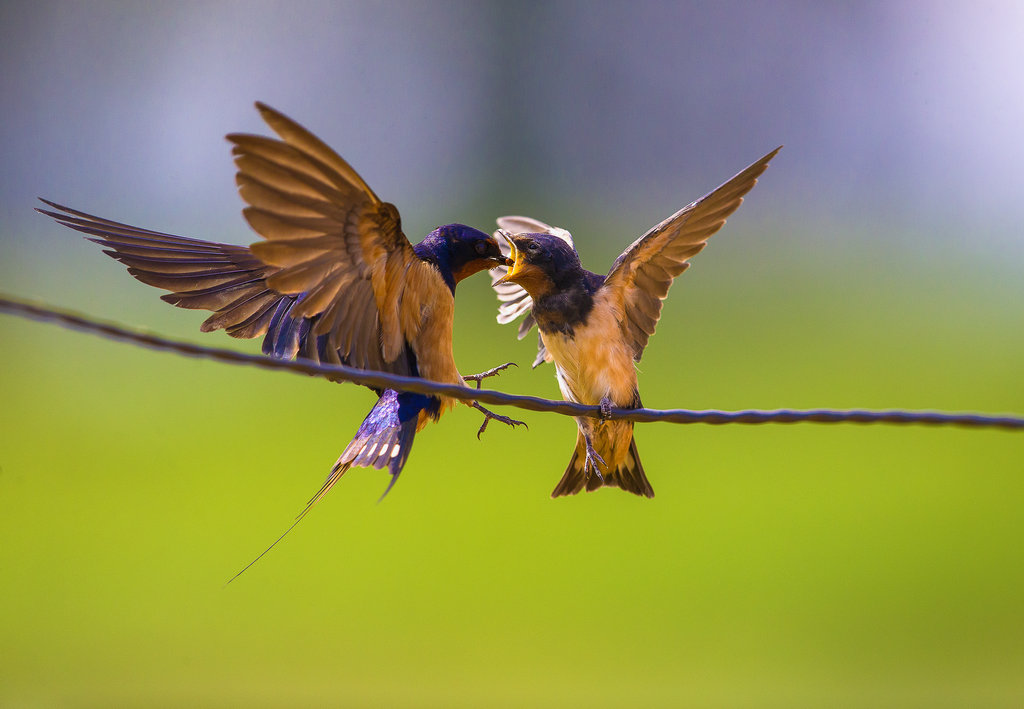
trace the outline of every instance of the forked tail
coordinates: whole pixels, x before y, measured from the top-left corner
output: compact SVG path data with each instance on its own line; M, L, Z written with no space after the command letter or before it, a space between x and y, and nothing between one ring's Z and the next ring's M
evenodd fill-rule
M384 498L395 483L410 454L415 435L423 418L438 418L441 404L438 399L425 395L388 389L381 394L378 401L359 427L355 436L336 461L323 485L284 533L265 550L231 579L228 584L258 561L289 533L327 493L351 467L362 467L387 468L391 479L380 499Z
M337 460L323 486L309 502L304 514L330 490L343 474L353 467L387 468L391 476L390 482L380 499L386 496L396 481L410 454L414 438L421 421L421 413L435 419L439 411L438 399L425 395L388 389L382 393L377 403L361 424L355 436Z
M561 496L574 495L585 489L589 492L604 486L617 487L634 494L650 498L654 498L654 491L646 476L638 454L635 439L631 438L628 453L616 469L608 472L602 471L603 480L592 471L585 471L586 447L582 433L578 433L576 447L571 460L561 480L552 493L553 498Z

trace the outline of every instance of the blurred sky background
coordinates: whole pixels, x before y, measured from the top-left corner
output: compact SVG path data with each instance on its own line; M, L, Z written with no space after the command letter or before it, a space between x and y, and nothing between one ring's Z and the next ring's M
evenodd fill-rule
M208 705L635 706L1019 706L1024 699L1022 448L1019 434L914 429L641 427L637 440L659 498L646 504L610 490L558 503L546 499L570 453L573 422L532 415L530 433L490 429L476 448L477 416L459 411L421 436L397 489L378 507L379 476L350 475L296 533L225 592L219 585L285 527L373 402L365 392L152 354L1 316L0 451L0 705ZM268 132L251 104L260 99L298 120L346 157L381 197L398 205L411 240L455 220L489 230L496 215L522 212L573 230L586 267L603 272L626 243L779 144L786 145L744 205L672 292L641 369L645 404L654 407L895 407L1024 411L1024 138L1024 5L1018 2L33 2L0 3L0 290L205 343L256 351L255 344L198 335L196 314L170 309L89 243L31 211L40 195L115 220L205 239L247 244L256 238L240 217L226 132ZM493 322L494 300L482 279L460 288L456 355L466 373L534 354ZM550 371L521 368L495 387L556 397Z
M0 151L5 246L28 230L53 231L24 208L37 194L56 195L88 208L153 213L186 227L196 223L246 241L230 197L232 169L224 132L263 129L251 105L255 98L276 106L326 137L383 195L403 208L410 233L421 234L436 221L497 209L544 209L563 194L593 213L663 216L781 142L787 146L768 183L759 188L762 213L797 221L818 240L831 240L829 221L898 225L916 236L956 231L976 249L1020 248L1024 211L1018 167L1024 160L1020 129L1024 121L1024 44L1020 40L1024 9L1016 2L710 3L378 3L32 3L3 3L2 86L5 108Z

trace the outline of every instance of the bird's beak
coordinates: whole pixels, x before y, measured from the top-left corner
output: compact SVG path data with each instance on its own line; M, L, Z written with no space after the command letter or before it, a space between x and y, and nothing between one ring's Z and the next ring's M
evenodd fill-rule
M499 252L498 256L490 257L486 260L490 262L489 269L497 268L497 267L509 265L508 259L500 253L500 248L497 240L492 237L495 246Z
M514 282L517 275L522 270L524 261L522 254L508 234L502 230L501 235L511 247L511 258L506 259L506 263L509 267L508 273L493 284L497 285L508 282Z

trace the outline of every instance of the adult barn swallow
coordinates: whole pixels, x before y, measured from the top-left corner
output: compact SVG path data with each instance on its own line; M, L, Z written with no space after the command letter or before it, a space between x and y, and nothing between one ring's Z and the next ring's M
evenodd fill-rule
M641 408L636 368L659 319L663 301L675 277L688 268L690 258L699 253L741 203L781 147L760 159L719 187L658 224L624 250L605 277L583 269L569 232L527 217L501 217L498 234L507 239L513 264L492 272L493 284L500 300L498 321L504 324L526 314L518 331L521 340L536 322L540 333L539 353L534 365L554 361L559 388L566 400L602 407ZM552 498L611 485L648 498L654 495L637 452L632 422L577 417L578 433L574 454Z
M228 135L237 169L236 182L246 206L243 217L264 240L247 247L210 242L138 228L98 217L43 200L56 211L38 210L89 237L142 282L171 292L160 298L179 307L215 311L201 326L203 332L222 329L235 338L263 337L263 353L285 359L297 357L461 385L496 372L461 377L453 356L452 334L455 287L463 278L505 262L496 239L461 223L438 227L414 247L402 232L397 207L381 200L349 164L301 125L259 102L256 109L281 139L245 134ZM375 390L380 397L336 462L328 478L302 514L323 496L350 467L387 468L391 476L385 495L391 489L408 458L416 432L454 405L455 399L388 390ZM485 414L484 425L493 417L508 424L521 423L492 413L473 402Z

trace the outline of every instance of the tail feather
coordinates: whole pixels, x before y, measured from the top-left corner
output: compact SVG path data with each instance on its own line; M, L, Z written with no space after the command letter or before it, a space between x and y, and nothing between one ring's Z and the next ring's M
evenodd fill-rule
M421 423L421 413L436 419L439 409L439 402L435 398L407 392L401 393L389 389L382 393L379 400L360 426L355 436L336 461L325 483L309 502L306 511L323 497L351 467L387 468L391 479L381 499L390 491L409 457L415 435Z
M387 468L390 475L389 484L378 501L382 500L394 485L409 456L415 435L425 418L438 418L440 411L440 401L434 397L406 392L401 393L390 389L383 392L378 401L359 427L355 436L336 461L323 485L307 504L288 529L264 551L234 576L228 584L258 561L289 533L331 489L351 467Z
M569 464L561 480L552 493L552 498L576 494L585 489L589 492L602 487L617 487L631 493L649 498L654 498L654 491L647 478L638 454L635 439L631 439L628 454L619 466L614 470L602 473L602 478L585 470L586 450L582 434L578 434L577 445Z

